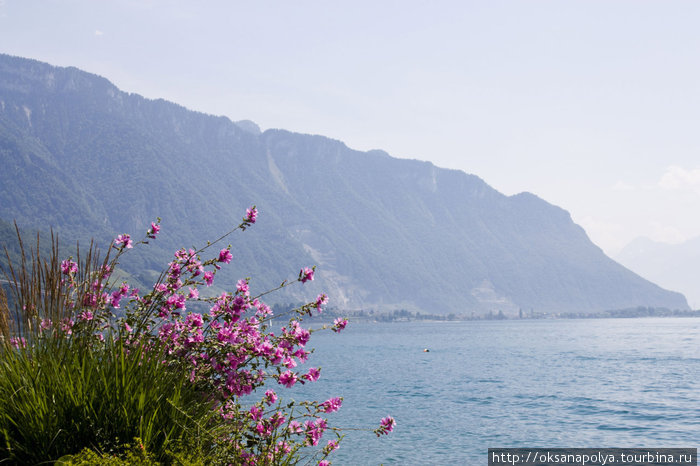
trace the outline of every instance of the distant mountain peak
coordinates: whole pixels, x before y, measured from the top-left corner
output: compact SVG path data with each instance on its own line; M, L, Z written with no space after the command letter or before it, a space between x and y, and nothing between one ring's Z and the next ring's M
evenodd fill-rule
M255 135L260 135L262 132L260 127L254 122L250 120L241 120L235 122L236 125L245 131Z

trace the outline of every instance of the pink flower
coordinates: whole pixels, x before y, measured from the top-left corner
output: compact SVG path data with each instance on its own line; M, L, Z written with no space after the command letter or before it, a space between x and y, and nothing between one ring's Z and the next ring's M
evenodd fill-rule
M262 316L266 316L272 314L272 311L269 306L262 302L255 300L252 304L257 307L257 314L261 315Z
M339 332L346 328L348 322L347 319L341 318L336 318L334 321L334 325L331 329L335 332Z
M271 426L265 424L267 423L264 422L259 422L256 426L256 432L260 435L264 437L267 437L271 435Z
M323 433L323 432L316 424L309 420L305 422L306 438L306 442L309 447L311 445L316 446Z
M297 379L297 375L292 372L288 370L280 375L279 378L279 383L286 386L288 388L290 388L296 383Z
M178 263L174 261L169 264L168 276L168 280L172 281L176 281L180 277L182 273L182 269L179 263Z
M197 288L189 288L188 297L188 299L198 299L199 297L199 292Z
M110 301L111 305L115 308L119 308L120 306L120 300L121 300L123 296L118 289L117 291L112 292Z
M72 334L72 328L74 325L74 321L71 319L68 318L64 319L61 325L61 330L65 332L68 336Z
M315 306L319 312L322 312L322 305L325 305L328 301L328 296L325 294L319 294L316 299L315 304Z
M336 397L332 398L331 398L320 405L323 408L324 412L329 413L337 411L341 407L342 403L342 398Z
M247 223L254 224L256 221L256 219L258 212L255 206L251 206L253 207L247 209L246 212L246 217L244 221Z
M147 237L153 239L155 239L160 230L160 225L157 223L151 222L151 227L147 232Z
M324 450L326 453L330 453L338 449L338 441L336 440L330 440Z
M270 405L274 404L277 400L278 399L276 393L272 390L270 389L265 392L265 397L264 399L267 404Z
M228 249L222 249L220 252L218 260L219 262L230 263L233 258L232 254L231 253Z
M306 351L301 348L297 349L293 354L299 359L299 361L303 363L306 362L310 353Z
M330 464L331 463L327 460L321 460L320 462L319 460L318 466L329 466Z
M273 414L269 419L270 423L273 427L273 428L277 428L278 427L286 422L286 416L285 416L278 411Z
M242 279L238 281L236 286L238 291L239 292L246 296L249 296L249 285L247 281Z
M78 268L76 263L71 260L68 259L61 262L61 269L63 274L68 275L75 273L76 273Z
M320 376L320 369L314 368L313 367L309 369L308 373L302 377L311 382L314 382L318 380Z
M306 431L306 439L307 445L317 445L320 439L324 432L327 428L326 420L321 418L317 418L315 422L308 421L305 423Z
M288 443L284 441L280 441L275 448L275 451L278 452L280 451L286 454L291 452L291 448L289 444Z
M249 411L251 419L256 420L256 421L262 419L262 415L263 413L262 409L256 406L252 406Z
M207 286L211 286L213 282L214 276L213 272L209 271L205 272L203 277L205 282Z
M133 247L132 242L130 235L126 234L121 234L123 235L118 235L118 236L114 241L115 246L121 245L123 249L124 248L128 249Z
M96 294L90 293L86 293L84 297L83 298L83 305L93 307L97 307L98 302L98 298Z
M174 295L170 295L166 301L166 305L167 305L169 309L185 309L186 305L186 297L183 295L178 294Z
M194 277L198 276L204 272L204 269L201 263L202 262L197 262L189 266L188 267L188 268L192 273Z
M201 328L203 325L203 319L201 314L195 313L189 313L186 318L186 322L188 326L193 327Z
M395 420L390 416L383 418L380 423L381 427L382 426L389 432L393 431L393 429L395 425Z
M393 417L387 416L380 421L380 427L374 431L377 436L385 435L393 431L394 427L395 427L396 423Z
M301 433L302 429L301 425L298 421L294 420L292 420L289 424L288 429L290 432L295 433Z
M26 348L27 345L26 340L24 337L11 337L10 340L10 344L16 349L22 348Z
M314 277L314 270L315 269L306 267L300 271L299 277L300 276L299 280L303 283L307 282L308 281L313 281Z

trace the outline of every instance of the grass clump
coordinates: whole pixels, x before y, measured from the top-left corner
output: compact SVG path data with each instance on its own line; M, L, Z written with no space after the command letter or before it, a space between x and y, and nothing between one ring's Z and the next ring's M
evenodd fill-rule
M73 277L63 273L58 256L58 242L52 237L52 255L46 260L36 252L26 255L23 244L20 264L9 265L5 280L10 283L15 305L10 307L4 290L0 287L0 460L17 464L34 464L55 460L68 454L78 454L78 460L85 464L100 452L123 452L126 444L136 438L153 461L169 461L169 449L185 440L193 441L198 432L198 423L211 416L211 406L187 379L187 374L163 363L162 352L154 340L131 341L98 316L82 320L77 316L86 312L79 304L96 289L100 289L106 277L95 272L109 267L108 257L100 261L92 245Z

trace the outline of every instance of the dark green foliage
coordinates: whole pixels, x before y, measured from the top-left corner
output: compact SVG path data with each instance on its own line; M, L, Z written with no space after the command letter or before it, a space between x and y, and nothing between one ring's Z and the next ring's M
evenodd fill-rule
M54 460L68 452L77 453L85 447L105 452L117 449L134 437L141 437L146 448L157 458L166 458L166 449L196 428L189 419L200 419L209 412L188 386L186 377L168 370L157 358L143 358L141 352L127 353L122 345L109 340L102 352L89 351L77 340L33 347L25 351L4 351L0 368L0 457L21 464L36 464L40 462Z
M126 444L119 452L103 453L87 448L74 455L66 455L62 457L56 462L56 466L86 466L99 464L105 466L127 466L131 465L152 466L157 466L161 464L153 459L153 455L146 451L140 439L134 439L134 445Z
M137 436L154 459L161 461L170 458L172 450L182 444L192 444L206 452L214 451L209 432L204 429L215 414L210 403L189 381L187 372L162 364L162 351L157 344L128 343L112 331L105 331L104 342L96 338L94 325L66 336L59 328L73 313L73 293L80 296L94 284L92 271L101 269L108 258L101 259L94 248L74 251L81 268L78 273L79 285L67 287L60 267L61 251L55 239L48 241L48 249L37 240L32 248L18 236L17 260L10 259L6 265L11 301L7 304L4 288L0 289L0 461L12 464L36 464L55 460L69 453L77 453L86 448L102 453L121 452L126 444ZM47 331L42 331L42 323L54 322Z

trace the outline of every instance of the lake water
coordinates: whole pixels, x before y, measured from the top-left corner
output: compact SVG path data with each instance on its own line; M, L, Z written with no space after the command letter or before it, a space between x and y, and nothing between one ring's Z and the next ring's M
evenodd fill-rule
M634 447L647 448L700 446L700 318L642 318L634 319L477 321L471 322L413 322L386 324L351 323L344 333L314 332L309 345L317 349L305 366L322 366L321 379L298 390L279 390L279 394L314 400L343 395L344 401L340 411L329 415L329 424L340 427L377 427L380 419L390 413L398 422L395 432L379 439L370 432L350 431L331 458L336 465L423 464L455 464L486 465L488 447ZM325 435L322 444L334 436Z

